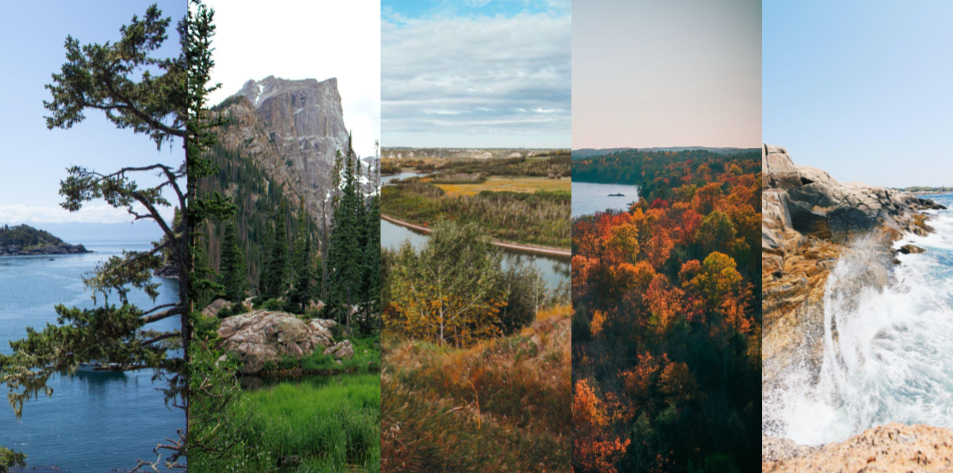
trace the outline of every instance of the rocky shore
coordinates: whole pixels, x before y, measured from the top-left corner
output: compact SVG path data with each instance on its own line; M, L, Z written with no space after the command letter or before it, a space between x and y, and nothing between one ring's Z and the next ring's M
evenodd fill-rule
M870 429L843 442L829 444L819 447L800 446L790 441L765 437L762 441L762 473L802 473L856 472L873 473L916 472L920 473L953 471L953 437L950 430L920 425L910 426L895 423Z
M945 208L931 200L895 190L858 183L840 183L823 170L796 165L784 148L764 144L762 151L762 295L763 333L762 341L763 391L767 393L779 388L780 376L792 368L814 373L808 379L815 379L820 372L824 346L824 299L826 283L840 256L850 251L849 244L860 238L874 239L873 243L883 254L883 264L870 264L859 271L856 277L856 287L883 287L890 282L890 263L899 264L892 244L908 232L923 236L933 231L923 210ZM901 460L884 452L908 452L897 438L873 429L842 444L814 448L799 446L789 441L764 436L762 458L766 471L927 471L952 471L947 464L946 469L925 469L912 454L902 469L890 469ZM916 442L927 441L916 436L928 430L953 439L953 431L919 426L889 426L905 435L913 435ZM870 456L867 448L846 448L874 438L883 452ZM842 469L842 465L853 465L862 456L863 461L873 458L867 468ZM763 431L771 431L778 420L764 413ZM923 248L907 245L898 251L906 254L923 253ZM952 452L947 445L946 461Z
M71 245L66 243L62 243L57 245L50 245L30 248L26 248L16 245L0 245L0 256L33 256L54 255L79 254L92 253L81 244L77 245Z

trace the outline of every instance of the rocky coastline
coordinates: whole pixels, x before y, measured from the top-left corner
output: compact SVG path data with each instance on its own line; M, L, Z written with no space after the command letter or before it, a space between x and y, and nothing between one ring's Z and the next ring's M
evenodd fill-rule
M31 248L24 248L18 245L0 245L0 256L37 256L56 255L81 254L92 253L92 251L86 249L82 244L76 245L71 245L66 243L62 243L57 245L50 245Z
M883 251L887 264L864 269L857 277L859 285L883 286L889 283L889 261L899 265L896 253L915 254L926 251L910 244L896 251L892 245L907 233L924 236L935 230L928 224L929 216L923 211L946 208L930 200L896 190L859 183L840 183L820 169L796 165L784 147L762 145L762 302L763 324L762 348L763 392L771 392L788 369L805 368L819 374L823 357L823 305L826 283L840 256L849 250L848 244L859 238L874 238ZM869 430L840 444L806 447L787 440L762 436L762 471L782 472L811 471L951 471L953 431L924 426L903 426L893 424ZM762 429L770 431L776 420L765 414ZM928 440L947 438L945 444ZM855 463L864 467L842 469ZM925 457L932 463L923 463Z

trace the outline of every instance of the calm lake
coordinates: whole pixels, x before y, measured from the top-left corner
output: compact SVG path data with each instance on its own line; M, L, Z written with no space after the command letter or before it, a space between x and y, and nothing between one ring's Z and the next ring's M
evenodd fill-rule
M613 210L627 210L631 204L638 201L638 187L634 185L612 184L602 184L572 181L572 217L575 218L580 216L593 214L598 211ZM624 196L608 196L611 194L624 194Z
M22 419L18 422L6 401L0 407L0 445L26 453L29 467L46 465L77 473L103 473L134 468L137 459L155 460L152 449L166 438L177 438L176 430L185 427L185 413L179 409L166 407L163 397L151 380L152 371L121 373L81 373L71 376L56 376L51 381L52 397L41 396L25 405ZM47 323L56 324L55 306L61 303L69 306L94 307L89 292L85 291L81 278L93 270L99 262L124 250L145 250L150 248L148 242L84 242L85 246L94 253L82 255L61 255L50 257L0 257L0 349L0 353L11 354L8 341L25 338L28 325L41 330ZM156 305L178 301L178 281L155 278L162 283ZM145 308L152 307L152 302L141 291L130 294L130 302ZM158 329L178 328L180 321L174 317L149 326Z

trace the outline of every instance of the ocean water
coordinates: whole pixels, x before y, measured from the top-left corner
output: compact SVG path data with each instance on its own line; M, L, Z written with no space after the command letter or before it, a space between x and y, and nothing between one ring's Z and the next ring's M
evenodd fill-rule
M585 215L590 215L599 211L614 210L628 210L631 204L638 201L638 187L634 185L612 184L602 184L572 181L572 217L574 218ZM624 196L609 197L610 194L624 194Z
M816 384L807 370L790 372L784 382L784 389L763 401L764 414L780 420L776 432L768 433L789 438L803 444L819 444L843 440L872 427L893 422L953 427L953 210L929 211L933 219L927 222L938 231L925 237L908 235L894 246L913 244L928 250L924 254L900 255L901 266L889 266L889 283L882 289L866 283L863 274L871 266L885 264L874 243L862 240L854 243L849 254L839 259L825 289L824 306L823 362ZM930 196L943 205L953 206L953 195Z
M185 413L181 409L166 407L162 394L151 380L151 370L122 373L78 373L72 376L55 376L49 385L54 389L52 397L41 396L25 405L23 415L19 423L6 402L0 402L0 446L25 452L29 467L50 466L77 473L100 473L133 469L137 459L155 460L152 449L166 438L177 438L177 429L185 428ZM150 247L147 242L83 242L93 254L44 257L0 257L0 350L4 355L12 352L7 342L25 337L28 325L38 329L56 322L54 306L60 303L70 306L93 307L89 292L84 290L81 278L110 255L121 254L121 250L144 250ZM178 281L157 279L161 284L158 304L175 302L178 298ZM133 293L129 299L144 309L153 304L143 293ZM153 324L156 329L178 328L180 321L176 317Z

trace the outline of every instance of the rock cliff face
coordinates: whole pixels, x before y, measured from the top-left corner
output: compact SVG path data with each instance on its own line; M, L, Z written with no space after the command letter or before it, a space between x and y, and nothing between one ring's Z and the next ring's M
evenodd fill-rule
M783 373L790 369L806 369L813 374L808 379L815 379L821 368L824 338L824 298L827 281L839 258L850 254L849 243L860 237L870 238L884 255L884 263L864 265L856 275L856 288L888 285L892 242L901 238L904 232L923 234L932 230L920 212L926 209L943 208L934 202L895 190L855 183L841 184L822 170L796 165L783 147L763 145L762 218L762 295L763 333L762 346L763 392L768 393L777 388ZM875 429L842 444L816 450L778 439L762 438L764 471L909 471L885 466L902 464L890 451L907 452L906 447L890 440L896 438ZM853 456L861 455L866 462L868 449L862 445L879 445L885 449L872 455L871 466L840 470L841 465L853 464ZM772 430L772 423L778 421L765 412L762 431ZM947 444L944 463L949 468L950 448ZM953 471L948 469L915 468L916 471ZM930 429L925 427L905 427L893 426L894 430L913 429ZM795 462L787 461L794 457L815 459ZM934 429L945 433L950 439L953 432ZM873 443L863 444L869 437ZM917 464L907 462L907 468Z
M884 252L889 251L889 242L899 239L903 232L924 233L931 228L915 218L921 210L940 207L931 201L898 191L859 183L841 184L823 170L796 165L783 147L763 145L762 216L762 304L764 329L762 354L765 376L768 382L794 360L792 353L821 355L822 307L825 283L838 258L852 239L872 234L884 238ZM864 275L868 281L887 281L886 274L878 274L879 268L871 268L871 274ZM819 360L820 356L807 356L808 363Z
M219 138L223 145L254 157L260 166L287 189L293 204L303 200L308 213L319 220L323 212L322 206L331 184L331 172L337 152L347 153L348 135L344 122L340 95L334 78L319 82L313 79L287 80L271 76L259 81L249 80L238 93L226 100L217 109L231 118L231 123L219 130Z

